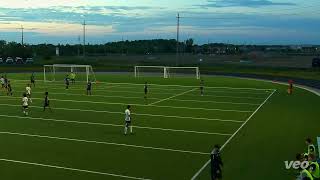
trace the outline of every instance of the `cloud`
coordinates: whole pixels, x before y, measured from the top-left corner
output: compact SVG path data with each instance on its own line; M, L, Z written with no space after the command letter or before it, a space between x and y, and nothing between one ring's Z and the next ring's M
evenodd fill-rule
M28 43L50 42L65 43L78 43L77 36L82 34L82 22L86 18L87 26L88 43L104 43L108 41L126 39L132 40L158 38L175 38L176 32L176 10L155 7L150 7L146 5L137 4L137 6L62 6L39 8L8 8L0 7L0 39L13 40L19 40L20 33L18 29L22 23L25 27L26 39ZM307 12L300 16L290 16L279 10L274 13L263 13L259 8L247 10L252 7L279 5L285 5L289 3L276 3L269 0L215 0L217 1L210 0L206 3L222 7L236 7L225 10L227 8L221 8L213 14L211 9L200 8L198 7L194 10L184 9L180 12L183 17L193 16L195 18L181 18L181 40L188 38L193 38L200 43L206 43L208 39L217 40L230 40L235 39L239 41L249 41L245 39L250 39L257 42L264 38L275 42L282 39L283 41L319 42L320 36L316 33L320 26L317 22L319 15L315 16L309 16ZM230 9L243 9L243 12L235 11L230 11ZM238 8L235 6L247 6L243 8Z
M274 2L270 0L208 0L207 3L208 4L200 5L196 5L196 6L204 8L217 7L215 8L224 7L253 7L272 6L291 6L296 5L295 3L287 2Z

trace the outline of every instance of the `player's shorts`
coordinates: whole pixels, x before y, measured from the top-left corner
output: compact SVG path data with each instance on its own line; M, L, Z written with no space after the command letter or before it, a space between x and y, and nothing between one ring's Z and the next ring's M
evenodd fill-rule
M31 83L35 83L35 80L31 80Z
M147 94L148 92L148 90L144 90L144 93Z
M125 121L125 126L127 127L131 125L131 121Z
M31 93L26 93L27 96L31 96Z
M49 103L44 103L44 107L48 107L49 105Z
M87 88L87 91L91 91L91 88Z
M200 87L200 90L203 90L204 88L205 87Z
M221 179L222 178L222 174L221 170L214 170L214 172L212 174L212 179Z
M28 107L28 104L27 106L21 106L25 109L29 108Z

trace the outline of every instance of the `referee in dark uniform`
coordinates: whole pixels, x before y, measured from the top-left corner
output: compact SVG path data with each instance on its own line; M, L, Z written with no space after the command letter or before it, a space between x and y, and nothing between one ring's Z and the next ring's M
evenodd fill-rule
M222 167L223 165L222 160L220 154L220 149L219 145L215 145L213 150L210 155L211 163L211 179L214 180L221 180L222 178Z

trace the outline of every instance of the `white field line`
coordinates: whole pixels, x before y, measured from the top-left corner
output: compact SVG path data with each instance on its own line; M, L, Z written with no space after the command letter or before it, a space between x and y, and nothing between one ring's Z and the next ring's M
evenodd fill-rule
M262 97L256 97L240 96L236 96L218 95L209 95L205 94L204 97L219 97L228 98L245 99L254 99L263 100L266 98ZM122 93L137 94L143 95L143 91L139 92L135 91L113 90L108 90L107 88L104 90L97 90L93 89L93 91L100 92ZM70 89L66 90L63 87L59 88L48 88L42 87L38 89L50 89L57 90L74 91L81 91L85 92L86 90L85 88L81 89L73 88L70 87ZM172 95L172 91L171 93L160 92L151 93L154 95ZM187 95L187 96L191 96L195 97L196 96L198 97L198 95ZM111 89L112 87L108 88Z
M50 136L34 134L21 133L4 131L0 131L0 134L14 135L19 136L24 136L29 137L40 138L51 139L68 141L85 143L100 144L117 146L121 146L134 148L147 149L163 151L174 152L191 154L206 155L207 155L210 153L192 151L175 149L164 148L156 147L145 146L129 144L120 143L101 141L87 140L71 138L62 137Z
M273 89L251 88L239 88L223 86L219 87L206 86L205 88L216 89L225 89L242 90L263 90L261 91L270 90L275 90ZM157 86L174 87L186 87L197 88L200 86L195 86L179 85L172 85L152 84L148 84L151 85ZM145 84L133 83L109 83L107 84L112 84L129 85L143 85ZM108 83L106 82L99 82L102 83Z
M148 105L153 105L164 101L169 100L176 97L186 94L195 90L197 89L195 88L178 94L172 96L158 101L151 103Z
M120 127L124 127L124 125L114 124L101 123L93 122L79 121L65 120L49 118L32 117L24 116L17 116L5 115L1 114L0 117L12 118L23 119L41 120L44 121L61 122L66 123L81 124L92 125L105 126ZM176 129L160 128L154 127L136 126L132 126L138 129L158 130L163 131L177 132L188 133L202 134L211 135L230 136L233 134L223 133L217 133L198 131L188 130Z
M109 88L101 89L94 89L93 87L92 91L99 92L105 92L118 93L122 93L139 94L143 94L143 90L142 88L140 92L135 90L130 91L122 90L108 90L112 88L114 88L110 86ZM63 87L58 88L54 88L50 87L51 88L43 87L37 88L39 89L43 89L58 90L75 91L81 91L85 92L86 90L86 88L85 87L80 89L78 88L73 88L69 86L69 89L67 90ZM151 93L155 95L171 95L174 93L172 92L152 92L149 90L150 92L148 93ZM219 91L220 93L243 94L256 94L254 93L234 92L220 91ZM206 95L204 96L222 97L239 97L237 96L228 96L210 95ZM246 97L249 99L266 99L262 97L259 97L261 98L256 97ZM164 88L163 91L166 91ZM258 93L261 94L263 93ZM114 87L116 87L115 85ZM195 89L197 89L196 87ZM194 94L193 96L195 96Z
M14 160L10 159L7 159L1 158L0 161L14 163L18 164L22 164L34 166L44 167L49 168L60 169L70 171L85 173L101 175L108 176L118 177L127 179L144 180L151 180L151 179L135 177L131 176L128 176L117 174L102 172L89 170L73 168L69 167L58 166L56 165L51 165L39 163L30 162Z
M140 94L142 95L144 93L142 88L140 92L139 92L135 90L130 91L120 90L110 90L113 87L108 88L99 90L97 90L93 88L92 91L99 92L104 92L108 93L109 92L118 93L116 92L121 93L125 93L136 94ZM50 88L44 87L40 87L40 88L38 87L37 89L54 90L59 90L72 91L81 91L86 92L86 87L80 89L78 88L73 88L69 86L69 89L67 90L63 87L57 88L48 87ZM172 95L172 93L166 92L168 93L162 92L155 92L157 93L153 93L151 94L160 95Z
M226 104L244 105L255 105L257 106L261 104L259 103L251 103L241 102L217 101L207 101L184 99L178 99L172 98L174 99L170 99L170 101L174 101L189 102L209 103ZM115 96L109 95L110 96L100 95L91 95L87 97L96 97L113 98L130 99L144 99L141 97L119 96L113 95ZM77 96L83 96L87 94L83 94L65 93L54 93L50 92L50 94L57 95ZM32 94L44 94L43 92L39 92L33 91ZM163 98L149 98L148 96L148 99L153 100L160 100ZM22 93L26 91L16 91L14 92L18 92Z
M132 115L140 116L157 117L169 118L180 119L188 119L199 120L214 121L227 122L238 123L242 123L245 121L237 120L233 120L213 118L214 119L206 118L197 117L179 116L173 116L154 114L146 114L136 113L132 113ZM106 111L102 111L86 109L80 109L62 108L54 108L50 107L53 109L60 110L72 111L89 112L102 113L115 114L119 114L123 115L123 112ZM21 107L21 105L7 104L0 104L0 106L6 106L17 107ZM44 108L40 106L28 106L30 107L42 109Z
M213 95L205 95L202 97L217 97L228 98L243 99L252 99L263 100L266 98L259 97L255 97L241 96L242 97L236 96L227 96ZM199 95L186 95L184 96L189 96L194 97Z
M252 103L238 102L220 101L214 101L198 100L182 99L170 99L170 101L174 101L189 102L205 103L210 103L225 104L243 105L250 105L257 106L261 104L259 103L260 104L256 103Z
M250 115L247 119L238 129L235 133L233 133L231 137L221 146L220 150L222 151L226 146L237 134L247 123L259 110L270 98L276 91L277 90L273 90L273 92L266 98L264 102L262 102L260 106ZM206 167L210 162L210 158L194 175L191 179L191 180L195 180L199 175Z
M272 89L256 88L240 88L224 86L218 87L220 86L214 87L210 86L206 86L205 88L214 89L225 89L242 90L252 90L263 91L270 90L272 91L276 89ZM166 84L168 85L162 84L155 84L149 83L149 85L158 86L171 87L175 87L192 88L197 88L200 86L196 86L180 85L174 85ZM145 84L137 83L125 83L107 82L100 82L100 83L104 84L127 85L142 86ZM65 83L48 82L48 84L53 83L59 84L63 84ZM16 81L20 81L29 82L29 80L14 80ZM43 82L43 80L35 80L38 81Z
M209 92L211 95L211 93L215 94L213 93L220 93L235 94L246 94L261 95L266 95L269 93L265 92L261 93L263 92L242 92L228 91L213 91L203 90L206 92L204 93Z
M150 104L149 105L139 104L130 104L134 106L148 107L146 106L160 108L180 109L195 110L214 111L231 112L243 113L254 112L251 110L243 110L225 109L220 109L214 108L216 109L202 108L183 107L177 106L162 106ZM49 99L52 101L70 102L79 103L86 103L97 104L116 105L126 105L128 104L122 103L103 102L89 101L79 101L75 100L57 99ZM18 97L4 96L0 96L3 98L14 99L21 99ZM35 100L33 99L44 100L41 98L31 98L31 99Z
M219 91L215 90L211 91L212 90L207 90L204 92L215 93L219 93L238 94L246 94L261 95L265 95L268 93L266 92L252 92L246 91L248 92L240 91ZM97 85L93 87L93 90L96 91L96 90L101 91L110 88L116 87L122 89L130 89L137 90L137 87L123 86L119 85L113 86L101 86ZM172 91L181 91L185 90L181 88L179 89L174 89L165 87L161 88L157 88L155 87L149 86L149 90L155 90ZM70 89L77 90L85 90L87 86L83 85L77 85L71 84L70 87ZM22 85L23 88L26 84L22 84L14 83L15 87L18 87L15 85ZM57 87L56 85L52 84L45 84L45 86L49 86L47 85ZM142 85L140 88L141 89L143 89ZM50 88L48 87L48 89L53 89L50 87ZM62 83L61 85L63 87L64 87ZM80 89L79 89L80 87L84 87ZM209 87L204 87L207 88L211 88ZM77 88L72 88L75 87ZM171 92L173 93L175 92Z
M155 90L162 90L182 91L186 88L175 88L155 87L149 86L150 89ZM139 87L131 86L113 85L113 87L117 87L121 89L139 89L137 88L143 89L144 85L142 85ZM93 89L97 89L99 90L104 89L109 87L111 86L103 85L95 85L94 84ZM86 88L86 84L71 84L70 87L78 87L78 88L82 87ZM48 86L48 88L53 87L51 86L57 87L57 84L42 83L41 86ZM26 85L26 83L14 83L14 86L17 87L25 87ZM58 86L60 86L64 87L65 84L58 84ZM38 85L39 87L39 84Z
M86 94L82 94L68 93L53 93L51 92L48 94L59 95L76 96L84 96L84 95L88 97L96 97L113 98L121 98L126 99L124 98L131 99L143 99L143 97L142 96L138 97L137 96L133 97L129 96L130 97L126 96L122 96L112 95L113 96L109 95L91 95L87 96ZM32 91L32 94L44 94L44 92L42 92ZM159 100L162 98L147 98L150 99L155 100ZM20 92L22 93L26 91L14 91L16 92Z

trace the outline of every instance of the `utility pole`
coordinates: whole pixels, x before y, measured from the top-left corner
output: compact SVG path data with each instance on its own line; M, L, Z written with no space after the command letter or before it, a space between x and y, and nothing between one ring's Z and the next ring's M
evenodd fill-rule
M86 22L84 19L83 28L83 57L85 57L85 53L86 39Z
M20 30L21 28L21 44L23 47L24 43L24 28L22 24L20 29L19 27Z
M176 19L177 17L177 31L176 44L177 42L176 47L176 64L178 67L179 63L179 35L180 31L179 33L180 29L180 18L181 18L179 13L178 12Z

